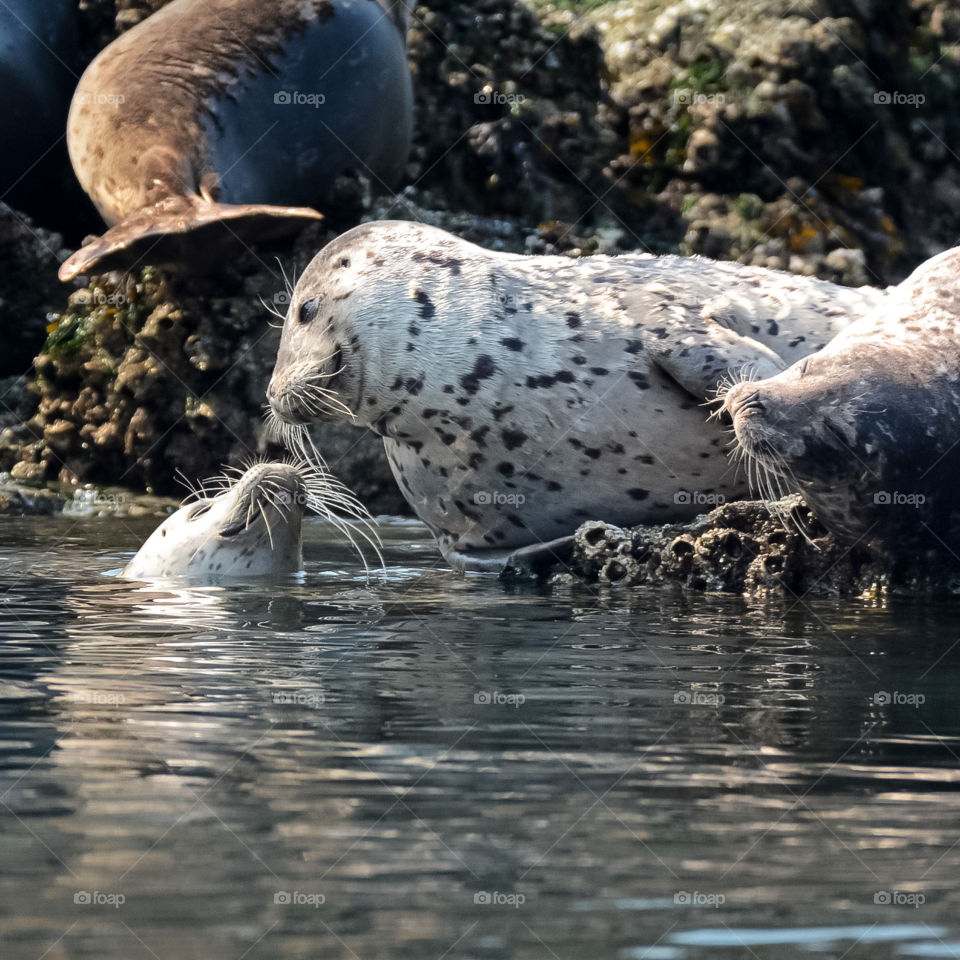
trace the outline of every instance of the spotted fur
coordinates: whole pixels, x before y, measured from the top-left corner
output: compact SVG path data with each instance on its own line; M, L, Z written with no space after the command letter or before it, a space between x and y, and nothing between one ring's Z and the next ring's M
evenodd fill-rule
M446 558L456 565L482 565L483 557L570 534L586 516L621 524L678 520L704 510L702 497L733 498L746 492L745 483L727 465L724 430L704 406L731 372L746 367L772 373L820 348L883 297L876 289L857 290L739 264L633 254L616 257L533 257L491 252L423 224L385 221L355 228L324 248L305 271L292 298L268 395L275 416L290 422L348 418L382 436L391 467L410 505L434 533ZM318 387L333 393L341 407L310 400Z

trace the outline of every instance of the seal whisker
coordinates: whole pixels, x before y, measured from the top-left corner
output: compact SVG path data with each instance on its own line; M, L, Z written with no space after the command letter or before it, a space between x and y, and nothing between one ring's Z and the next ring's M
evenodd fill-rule
M258 501L257 504L262 518L266 527L270 544L272 550L274 549L274 545L272 529L265 510L262 503Z

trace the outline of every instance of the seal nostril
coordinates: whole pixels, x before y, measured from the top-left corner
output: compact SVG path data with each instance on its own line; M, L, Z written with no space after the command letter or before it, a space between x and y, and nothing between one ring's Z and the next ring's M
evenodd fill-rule
M755 411L763 414L766 410L765 404L762 400L758 391L754 391L741 400L735 402L734 415L749 411Z

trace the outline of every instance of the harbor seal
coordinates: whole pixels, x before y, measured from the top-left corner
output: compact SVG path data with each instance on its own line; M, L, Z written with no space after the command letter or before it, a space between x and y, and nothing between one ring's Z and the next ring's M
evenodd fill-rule
M140 262L196 265L200 253L221 254L224 243L267 240L322 216L312 207L326 199L335 178L348 170L368 174L376 187L395 182L404 169L412 132L412 85L404 47L409 12L404 0L175 0L102 50L83 75L73 99L68 122L68 146L76 176L111 229L73 254L61 267L60 278L65 281L90 270L128 269Z
M120 574L128 579L212 579L294 573L302 568L302 520L307 509L332 521L356 548L357 534L375 547L374 536L362 529L368 514L343 485L312 464L297 462L256 463L232 481L226 474L195 492L195 497L167 519L155 530Z
M960 528L960 290L960 247L926 261L873 311L847 328L821 351L771 378L738 383L725 394L724 409L732 419L738 450L755 469L761 489L768 493L799 492L822 523L842 538L875 542L885 550L931 549L957 559Z
M884 296L873 288L855 290L774 271L700 259L631 254L614 257L525 256L493 252L421 223L383 221L359 226L331 242L315 257L295 286L267 396L273 417L287 436L315 419L345 419L382 436L393 473L413 510L434 533L445 559L457 569L500 570L512 551L568 537L587 518L623 525L684 519L747 490L727 464L725 431L702 407L724 378L744 367L771 374L820 348Z

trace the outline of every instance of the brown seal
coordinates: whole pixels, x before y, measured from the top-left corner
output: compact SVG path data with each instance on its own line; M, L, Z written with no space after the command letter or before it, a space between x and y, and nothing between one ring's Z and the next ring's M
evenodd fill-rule
M223 243L265 240L322 216L312 207L324 201L336 177L351 170L366 175L376 187L396 181L405 163L412 130L412 92L405 48L407 9L404 2L349 0L175 0L104 49L85 72L74 96L68 124L68 146L76 175L111 229L66 260L59 273L63 281L90 270L127 269L141 262L195 265L200 254L211 250L222 257Z

